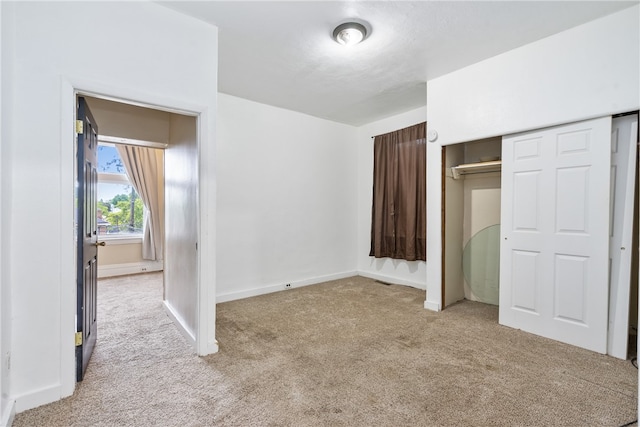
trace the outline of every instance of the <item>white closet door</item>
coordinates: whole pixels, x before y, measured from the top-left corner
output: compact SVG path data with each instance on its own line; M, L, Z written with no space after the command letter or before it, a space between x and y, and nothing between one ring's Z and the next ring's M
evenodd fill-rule
M608 354L621 359L627 359L630 292L630 285L633 221L635 174L636 160L636 147L638 131L638 114L613 119L611 138L611 187L610 260L611 269L608 345Z
M503 144L500 286L499 320L501 324L606 354L607 338L609 239L609 194L611 117L602 118L504 137Z

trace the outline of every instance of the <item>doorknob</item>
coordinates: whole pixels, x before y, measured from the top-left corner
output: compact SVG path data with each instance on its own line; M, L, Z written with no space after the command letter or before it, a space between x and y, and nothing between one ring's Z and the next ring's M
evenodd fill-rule
M106 242L104 241L100 242L96 242L95 245L96 246L106 246Z

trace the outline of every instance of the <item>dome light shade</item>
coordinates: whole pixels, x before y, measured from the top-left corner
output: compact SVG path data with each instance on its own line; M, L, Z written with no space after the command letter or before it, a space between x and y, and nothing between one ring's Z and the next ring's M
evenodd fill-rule
M351 46L359 43L366 38L367 34L366 28L361 24L353 22L347 22L336 27L333 32L333 39L338 43L347 46Z

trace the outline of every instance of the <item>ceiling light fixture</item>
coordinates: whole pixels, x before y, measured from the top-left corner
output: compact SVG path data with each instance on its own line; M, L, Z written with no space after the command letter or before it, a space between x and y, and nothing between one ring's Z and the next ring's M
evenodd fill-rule
M364 25L354 22L348 22L340 25L335 28L333 32L333 39L339 44L347 46L351 46L359 43L365 39L367 35L367 31Z

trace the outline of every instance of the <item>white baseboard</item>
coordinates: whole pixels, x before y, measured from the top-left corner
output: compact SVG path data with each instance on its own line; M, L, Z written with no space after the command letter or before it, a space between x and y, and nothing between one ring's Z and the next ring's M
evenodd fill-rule
M173 309L169 303L165 300L163 302L163 306L167 314L176 326L180 332L185 338L195 351L196 347L196 342L194 333L187 328L183 318Z
M220 303L271 293L285 290L285 282L273 285L267 285L263 287L246 290L242 291L220 294L216 296L216 303ZM351 277L357 275L357 271L349 271L345 272L328 275L318 276L307 279L289 282L291 288L295 288L305 286Z
M424 307L425 309L438 312L441 311L441 306L439 302L434 302L426 300L424 303Z
M209 342L207 348L207 355L217 353L219 350L219 344L217 340L212 341L214 342Z
M34 408L60 400L62 398L60 385L58 385L42 388L31 392L16 396L14 396L15 402L15 412L18 413Z
M11 427L15 416L15 402L13 399L8 401L6 407L5 407L0 419L0 427Z
M98 278L111 277L133 274L151 272L163 270L163 263L162 259L157 261L145 261L133 263L115 264L98 266Z
M358 271L357 274L361 276L388 283L408 286L427 291L426 290L426 283L421 283L384 275L383 274L373 273L369 271Z

